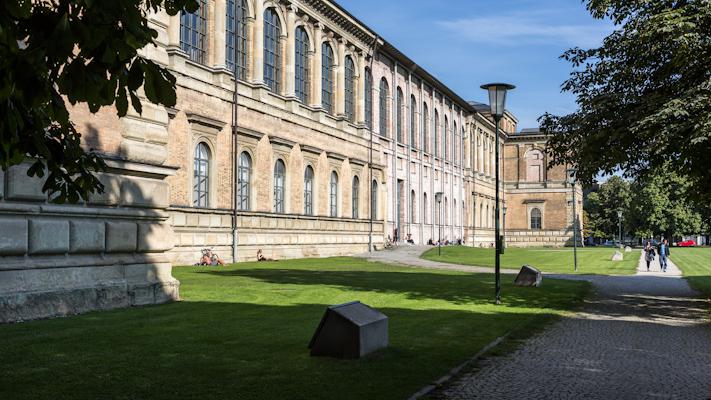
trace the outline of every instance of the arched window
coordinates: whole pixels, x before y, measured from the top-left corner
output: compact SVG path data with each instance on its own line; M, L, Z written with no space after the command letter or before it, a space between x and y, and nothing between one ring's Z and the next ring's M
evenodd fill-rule
M251 195L251 175L252 161L250 155L246 152L242 152L239 159L238 176L238 202L239 210L244 211L249 211L251 207L250 197Z
M304 104L308 103L310 90L310 68L309 57L310 45L308 35L304 27L300 26L296 28L295 37L295 93L298 99Z
M452 214L453 220L452 225L457 226L458 224L458 214L457 201L455 198L453 202Z
M484 212L484 205L480 203L479 222L478 227L485 227L485 221L484 219L486 215ZM488 208L487 211L488 213Z
M397 91L397 110L396 125L397 143L403 143L403 134L404 104L403 93L402 91L398 86Z
M373 83L372 78L372 74L369 68L365 68L365 83L364 81L365 88L365 111L365 122L368 129L372 130L373 128L373 90L372 85Z
M533 208L531 211L531 217L530 215L531 220L530 222L532 231L533 230L541 230L542 228L542 214L539 208Z
M304 177L304 215L313 215L313 190L314 172L311 166L307 166L305 170Z
M457 163L457 126L456 121L453 121L452 140L452 159L453 163Z
M352 123L355 123L355 103L356 105L355 96L355 66L351 56L346 56L345 61L345 105L346 119Z
M491 216L490 223L490 227L493 228L494 226L496 211L494 206L492 204L491 211Z
M490 227L490 218L489 207L487 203L486 210L486 214L483 215L482 218L486 218L485 221L485 227L488 228Z
M372 219L377 219L377 209L378 185L376 180L373 180L371 186L371 211Z
M464 163L465 161L464 155L466 151L465 146L465 138L466 130L464 126L462 126L461 133L460 141L461 145L461 149L459 153L459 159L460 163ZM471 157L475 156L472 153Z
M329 43L323 41L322 46L322 107L329 113L334 114L333 103L334 84L333 73L334 56L332 48Z
M235 9L235 0L227 0L227 4L226 11L227 15L226 26L226 61L229 69L235 72L235 56L237 57L236 70L236 75L237 79L245 80L247 68L247 37L246 33L247 13L247 0L237 0ZM235 46L237 46L235 55Z
M410 144L412 148L417 148L416 133L416 100L414 95L412 95L410 101Z
M389 86L385 78L382 78L380 82L379 93L379 127L380 135L386 137L388 136L388 106L389 90Z
M210 159L210 151L208 147L205 143L202 142L197 144L195 149L194 160L193 199L193 203L195 207L209 207L209 181Z
M422 143L424 152L429 152L429 122L430 124L429 116L429 112L427 104L423 104L423 125L422 123L423 138Z
M181 11L180 36L180 44L181 50L185 52L191 60L200 63L205 63L207 26L207 0L198 0L199 9L192 13Z
M439 115L438 110L435 110L434 125L433 147L434 149L434 156L437 157L439 156L439 130L440 126L439 121Z
M285 182L286 176L285 165L283 161L280 159L276 161L274 169L274 213L285 213L285 206L284 202L285 198Z
M449 156L450 156L448 146L449 125L449 121L447 116L445 114L444 120L443 141L443 156L444 160L448 160Z
M335 171L331 173L330 180L330 211L329 215L332 217L338 217L338 177Z
M417 222L416 217L416 210L417 212L416 205L416 195L414 190L411 191L410 202L410 214L411 212L410 219L410 223L415 223Z
M423 193L423 223L427 224L429 221L428 214L429 206L427 197L427 193Z
M280 22L278 14L272 7L264 11L264 48L263 52L264 78L264 83L269 87L272 92L276 93L280 93L281 73L281 48L280 44L281 30Z
M359 178L354 175L352 185L352 218L355 219L359 218Z
M526 182L542 182L544 179L543 172L544 174L544 162L543 153L539 150L530 150L526 155Z
M449 198L445 197L444 202L444 219L443 223L444 225L448 225L449 223L449 210L448 199Z

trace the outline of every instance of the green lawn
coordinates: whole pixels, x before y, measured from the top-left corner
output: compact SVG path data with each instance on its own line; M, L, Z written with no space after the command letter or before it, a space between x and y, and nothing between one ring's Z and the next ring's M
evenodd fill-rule
M501 256L501 268L519 269L522 265L528 264L549 273L574 273L573 248L505 248L505 254ZM634 274L638 264L640 253L636 250L630 253L625 253L625 261L617 262L610 261L616 250L609 248L579 248L577 253L578 261L578 274ZM429 250L423 254L423 258L430 260L459 264L487 267L494 267L495 250L488 248L476 248L464 246L446 246L441 249L442 254L438 257L438 251L436 247Z
M685 277L691 286L711 299L711 248L671 248L671 260L682 270Z
M471 274L388 266L349 258L337 258L266 263L246 263L224 268L186 267L174 269L174 275L181 280L182 303L95 313L66 318L0 326L0 399L358 399L403 399L476 353L484 345L509 331L530 332L580 304L590 287L584 282L549 280L539 289L513 287L508 276L504 281L502 307L490 304L494 290L493 274ZM383 310L390 318L390 348L361 361L309 357L307 345L326 305L358 300Z

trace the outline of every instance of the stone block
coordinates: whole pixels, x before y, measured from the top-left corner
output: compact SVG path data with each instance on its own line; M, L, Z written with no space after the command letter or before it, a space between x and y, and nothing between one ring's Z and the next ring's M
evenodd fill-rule
M98 176L100 182L104 185L104 189L103 193L95 193L90 195L89 200L89 204L112 205L116 205L120 202L121 181L122 177L114 174L100 173Z
M31 165L27 163L10 167L7 171L5 197L9 200L42 201L47 200L47 194L42 192L42 187L44 183L44 179L36 177L28 177L27 172Z
M31 219L29 225L29 254L63 254L69 252L69 222L66 220L44 219Z
M210 225L210 215L200 214L198 218L199 220L198 225L202 227L209 227Z
M28 249L28 221L22 218L0 217L0 256L13 255L22 255L27 253Z
M199 222L199 216L196 214L188 214L187 216L187 220L186 225L189 226L197 226Z
M176 226L185 226L187 222L186 214L178 212L179 213L173 213L173 225Z
M103 252L105 248L105 226L104 222L96 221L70 221L70 246L69 251L72 253L86 253Z
M220 227L221 225L221 216L217 215L211 215L210 218L210 226L213 227Z
M167 224L138 224L138 252L160 252L167 251L173 248L173 230L171 226Z
M132 222L106 222L105 232L106 230L106 252L112 253L135 252L137 247L137 224Z
M121 190L120 188L121 198L120 203L125 206L134 207L159 208L166 208L169 204L169 186L167 182L152 179L131 177L126 177L121 184Z

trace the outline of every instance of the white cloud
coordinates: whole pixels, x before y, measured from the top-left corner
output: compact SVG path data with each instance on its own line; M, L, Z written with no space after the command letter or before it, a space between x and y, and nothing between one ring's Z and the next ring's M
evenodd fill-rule
M460 36L470 42L510 46L530 44L561 44L567 46L579 46L585 48L600 46L603 38L612 32L613 28L609 22L605 21L593 20L588 23L574 24L566 23L565 16L555 15L557 13L534 12L529 14L515 14L473 17L437 22L440 26Z

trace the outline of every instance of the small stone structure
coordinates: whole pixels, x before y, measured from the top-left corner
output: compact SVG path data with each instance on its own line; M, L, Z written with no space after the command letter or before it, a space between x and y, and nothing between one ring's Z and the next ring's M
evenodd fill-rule
M612 261L623 261L624 257L623 253L619 251L616 251L612 258Z
M517 286L534 287L540 287L542 280L542 275L540 270L536 268L529 265L524 265L515 279L513 283Z
M625 249L625 253L629 253L632 252L632 248L630 246L626 246Z

